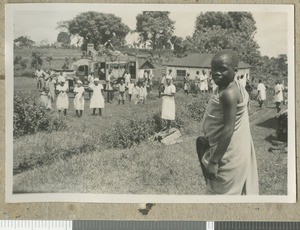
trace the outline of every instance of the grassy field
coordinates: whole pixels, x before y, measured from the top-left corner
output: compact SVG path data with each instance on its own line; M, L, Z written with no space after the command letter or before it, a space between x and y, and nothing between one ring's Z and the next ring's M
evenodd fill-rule
M111 132L113 126L131 119L138 120L159 112L161 107L161 100L156 89L150 95L145 104L137 105L126 101L124 105L118 105L115 99L112 104L107 104L103 112L103 116L92 116L88 99L86 102L83 117L77 119L73 106L73 97L70 93L70 108L66 117L67 127L64 131L50 132L41 132L31 135L27 135L14 139L14 168L23 163L24 168L14 174L13 189L15 193L33 192L120 193L145 194L203 194L205 190L205 183L200 168L195 147L195 140L200 134L200 122L191 118L186 112L187 105L196 100L203 100L201 95L197 97L193 95L185 96L180 89L176 95L176 104L179 109L177 115L182 121L181 128L183 141L179 144L168 146L147 139L129 148L110 148L100 139L101 135ZM272 152L268 151L275 136L276 121L274 117L276 113L273 103L268 101L268 108L259 109L256 102L251 102L250 118L252 135L256 151L259 174L260 194L267 195L283 195L287 193L287 154L281 151ZM36 85L33 78L14 78L15 92L33 91ZM30 167L23 162L34 162ZM50 113L56 113L55 109Z

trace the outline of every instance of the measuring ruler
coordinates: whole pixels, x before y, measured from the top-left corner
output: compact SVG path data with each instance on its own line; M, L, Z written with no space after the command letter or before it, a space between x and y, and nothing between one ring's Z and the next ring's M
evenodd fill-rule
M0 220L0 230L300 230L300 222L233 222L219 221L215 222L211 221L206 222L204 221L114 221L82 220L68 221L24 220Z

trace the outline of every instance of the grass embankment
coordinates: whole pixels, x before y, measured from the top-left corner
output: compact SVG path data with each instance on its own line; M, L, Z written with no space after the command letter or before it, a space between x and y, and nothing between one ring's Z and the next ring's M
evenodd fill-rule
M14 187L14 192L44 192L48 191L65 192L127 193L184 194L201 194L204 188L204 182L201 178L201 174L195 151L195 141L200 129L197 114L191 113L193 117L187 116L187 111L193 109L192 102L201 104L201 98L187 97L180 92L176 98L178 110L176 125L181 126L184 141L180 144L168 146L148 141L147 137L153 134L153 127L148 127L148 131L143 129L145 121L156 127L161 124L156 120L152 121L153 115L158 118L162 100L153 95L144 105L125 104L125 106L114 103L106 105L102 117L90 115L91 111L85 110L83 117L79 119L75 116L75 112L71 109L67 118L68 130L48 133L40 132L34 135L28 135L15 139L14 150L14 166L15 170ZM134 141L132 147L123 149L123 142L119 140L126 136L130 136L132 131L138 131L137 136L145 135L138 140L143 141L138 145L138 141ZM118 136L120 132L115 132L117 127L123 136ZM132 121L138 121L128 125ZM136 123L141 124L137 128ZM129 130L121 130L120 127Z
M83 117L79 119L75 116L75 112L71 109L67 118L69 130L49 133L40 132L34 135L28 135L15 140L14 149L14 166L22 160L34 162L33 167L26 169L14 176L14 192L76 192L99 193L119 193L172 194L203 194L205 186L195 151L195 140L200 132L200 123L196 121L185 122L182 130L183 134L183 142L170 146L166 146L146 140L137 145L125 149L119 148L110 148L99 137L104 133L108 133L113 124L133 118L139 118L147 116L160 109L161 100L153 96L145 105L134 105L130 103L118 106L115 102L111 104L107 104L102 116L91 116L91 111L85 109ZM260 193L266 195L286 195L287 175L287 155L281 151L267 152L275 135L276 120L274 118L275 108L268 108L261 110L256 106L256 102L252 102L250 112L251 130L256 152L259 173ZM184 106L195 98L191 96L187 97L179 92L175 100ZM179 118L183 119L187 117L179 114Z

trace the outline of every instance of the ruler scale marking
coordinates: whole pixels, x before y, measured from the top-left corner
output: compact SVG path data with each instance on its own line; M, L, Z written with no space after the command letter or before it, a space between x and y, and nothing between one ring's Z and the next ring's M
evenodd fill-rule
M180 230L219 230L300 230L300 222L291 221L287 222L277 222L279 221L268 222L238 221L240 222L227 221L220 222L208 221L207 222L201 221L151 221L106 221L90 220L82 221L74 220L76 221L43 220L39 221L31 220L0 220L0 224L1 230L103 230L110 230L114 229L119 230Z

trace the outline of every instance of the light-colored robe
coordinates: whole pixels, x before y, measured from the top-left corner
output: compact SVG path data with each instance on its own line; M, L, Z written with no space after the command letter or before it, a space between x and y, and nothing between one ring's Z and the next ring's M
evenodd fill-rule
M217 180L207 180L207 194L230 195L259 195L258 175L255 151L250 131L249 119L247 107L247 104L249 96L244 87L241 86L237 80L236 83L240 89L243 101L237 105L237 112L235 121L234 132L227 150L218 165ZM224 126L223 115L223 106L219 99L218 88L216 88L208 105L203 120L203 131L209 142L210 147L205 153L202 159L202 163L207 166L208 163L217 147Z

